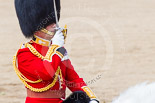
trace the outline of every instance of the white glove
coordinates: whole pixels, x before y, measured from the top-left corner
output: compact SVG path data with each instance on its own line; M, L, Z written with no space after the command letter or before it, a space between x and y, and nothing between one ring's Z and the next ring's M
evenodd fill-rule
M95 100L92 100L88 103L99 103L99 102Z
M56 31L56 32L53 38L52 39L52 45L57 45L61 47L64 45L64 37L62 31L64 29L60 28Z

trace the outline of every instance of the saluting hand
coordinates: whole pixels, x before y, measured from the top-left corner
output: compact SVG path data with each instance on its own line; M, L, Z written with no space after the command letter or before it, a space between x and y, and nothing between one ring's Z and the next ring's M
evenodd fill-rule
M62 32L63 30L63 28L59 28L56 32L53 38L52 39L52 45L57 45L61 47L65 46L64 45L64 37Z

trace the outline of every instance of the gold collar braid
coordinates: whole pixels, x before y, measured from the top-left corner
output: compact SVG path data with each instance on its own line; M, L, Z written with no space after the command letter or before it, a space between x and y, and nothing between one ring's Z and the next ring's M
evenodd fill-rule
M62 79L62 75L60 67L59 66L56 72L55 75L53 82L45 87L41 88L35 88L28 84L27 82L32 83L39 83L43 81L40 79L36 80L38 81L33 81L26 78L18 69L16 61L17 61L17 53L13 58L13 63L14 69L17 75L26 87L32 91L37 92L43 92L48 90L53 87L56 83L59 77L60 77L60 81L62 82L63 80ZM25 46L28 47L31 52L39 58L44 59L44 55L43 57L33 46L28 43L26 43ZM61 84L60 85L61 87Z
M32 39L32 41L40 45L45 46L50 46L51 44L51 40L47 40L35 35L34 35Z

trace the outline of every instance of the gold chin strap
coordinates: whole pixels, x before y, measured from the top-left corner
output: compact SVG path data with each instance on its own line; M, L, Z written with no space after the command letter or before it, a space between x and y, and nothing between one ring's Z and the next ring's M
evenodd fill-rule
M42 32L49 35L54 36L55 34L55 32L51 32L44 28L40 30L42 31L40 32Z
M48 30L44 28L40 30L42 31L40 32L42 32L49 35L54 36L55 34L55 32L48 31ZM67 35L67 26L66 24L62 32L64 36L64 39L66 39Z

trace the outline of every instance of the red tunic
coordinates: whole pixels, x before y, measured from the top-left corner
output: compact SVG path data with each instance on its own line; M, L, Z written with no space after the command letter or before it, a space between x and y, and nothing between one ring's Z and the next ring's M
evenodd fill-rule
M39 58L35 55L27 48L22 48L18 50L17 54L18 64L18 68L21 73L29 79L34 81L39 79L43 80L42 82L38 83L27 83L33 87L37 88L41 88L46 86L52 82L56 69L57 71L57 69L59 65L62 72L63 81L64 81L62 85L63 88L61 89L66 90L66 85L72 92L76 91L80 91L78 90L85 91L81 88L84 86L86 86L86 84L83 80L83 79L79 77L79 76L74 69L72 65L70 60L69 60L67 52L64 55L63 60L62 57L61 59L59 55L55 54L52 57L51 55L52 61L44 60L43 60ZM57 100L51 99L42 99L44 100L33 98L34 99L27 97L26 99L26 103L35 103L35 101L36 99L36 103L54 103L54 101L56 101L55 103L58 103L58 101L62 102L62 100L58 99ZM31 45L42 55L45 56L49 48L48 46L43 46L31 41ZM59 82L55 82L57 83L51 88L49 89L54 90L59 90L60 88L60 84ZM34 101L32 102L29 101ZM41 102L38 102L39 101ZM45 102L46 101L48 102Z
M25 103L60 103L64 102L60 99L54 99L52 98L53 99L48 98L50 99L46 98L33 98L27 97Z

